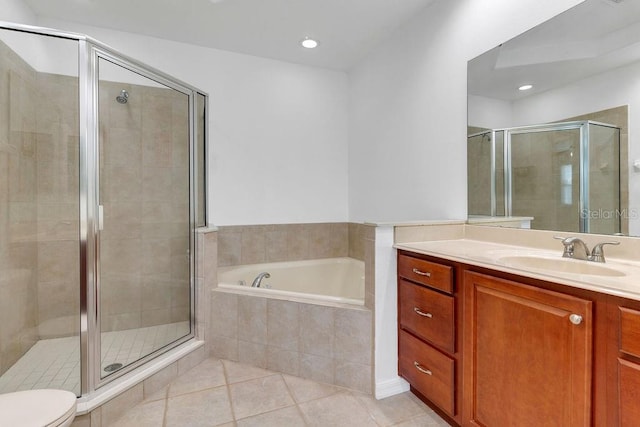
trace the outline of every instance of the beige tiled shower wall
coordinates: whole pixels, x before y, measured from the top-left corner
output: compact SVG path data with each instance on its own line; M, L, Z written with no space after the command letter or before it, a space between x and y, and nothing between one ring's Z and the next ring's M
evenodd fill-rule
M104 207L104 229L101 234L101 285L102 331L109 331L151 326L189 320L189 314L189 194L188 97L173 90L147 86L100 81L100 136L101 202ZM124 88L130 95L127 104L119 104L114 99Z
M362 224L348 223L309 223L302 224L254 225L220 226L218 234L218 265L221 267L250 264L338 257L350 257L365 261L365 249L364 238L372 234L375 227Z
M34 113L38 102L36 72L4 44L0 42L0 273L0 375L4 372L32 346L37 339L37 276L38 272L37 257L38 251L36 221L38 214L36 161L37 163L36 143L37 127Z
M37 224L38 240L38 309L40 338L67 336L78 333L79 327L79 219L79 159L78 78L42 73L37 73L38 100L36 114L38 127L37 140L37 172L38 210Z

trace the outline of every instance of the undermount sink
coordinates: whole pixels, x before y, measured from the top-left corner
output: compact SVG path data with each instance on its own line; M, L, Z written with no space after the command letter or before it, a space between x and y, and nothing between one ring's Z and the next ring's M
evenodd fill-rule
M527 268L564 273L604 276L619 277L627 275L622 271L589 261L563 258L552 258L527 255L518 255L516 256L506 256L499 259L499 262L507 266L519 268Z

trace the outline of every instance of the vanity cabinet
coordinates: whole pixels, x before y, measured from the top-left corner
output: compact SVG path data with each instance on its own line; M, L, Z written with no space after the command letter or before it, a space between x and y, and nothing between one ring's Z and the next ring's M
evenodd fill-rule
M613 380L610 387L612 398L609 403L611 407L617 410L612 413L618 416L613 418L611 424L625 427L640 425L640 302L620 299L616 299L610 307L611 353L611 368Z
M412 391L453 425L494 427L509 426L573 426L640 427L640 301L473 265L398 249L398 295L399 375L410 382Z
M590 426L592 357L592 305L591 301L484 274L468 271L464 274L464 318L465 420L469 425L488 426Z
M400 251L398 257L398 293L399 357L398 366L399 374L411 384L412 391L445 416L457 423L461 421L459 406L461 399L461 366L459 358L460 336L456 325L461 317L458 293L456 266L445 261L437 262L430 258Z

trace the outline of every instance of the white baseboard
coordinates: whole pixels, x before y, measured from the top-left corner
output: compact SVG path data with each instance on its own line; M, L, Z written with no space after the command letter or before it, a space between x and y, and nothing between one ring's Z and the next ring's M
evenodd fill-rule
M381 399L405 392L409 390L410 386L408 382L401 378L399 377L393 379L379 382L375 384L375 399Z

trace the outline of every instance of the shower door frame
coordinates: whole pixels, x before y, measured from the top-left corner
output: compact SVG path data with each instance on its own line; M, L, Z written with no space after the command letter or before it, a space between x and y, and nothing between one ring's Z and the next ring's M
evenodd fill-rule
M91 391L103 386L133 370L159 355L195 337L195 231L196 225L195 185L196 179L195 172L196 106L197 90L193 90L189 85L182 84L162 72L153 69L93 41L88 41L86 45L89 67L87 86L88 92L85 98L89 104L87 111L92 112L87 122L87 129L94 132L88 132L88 147L93 148L87 151L87 206L88 216L93 218L93 228L89 227L88 240L94 251L94 258L87 257L87 269L92 272L94 286L92 298L96 301L88 310L87 349L88 353L87 374L87 388ZM154 81L188 96L189 114L189 257L190 275L190 333L152 352L112 373L105 377L101 377L101 305L99 304L101 291L100 236L101 221L100 200L99 146L100 142L99 127L99 69L98 65L100 58L129 71Z
M159 355L195 338L196 287L195 237L197 202L196 194L197 188L195 150L198 127L196 115L198 94L204 96L205 117L209 107L207 93L193 86L121 53L98 41L82 34L23 24L19 24L0 20L0 29L77 41L78 45L79 169L79 236L80 310L79 316L80 344L80 397L84 398L103 386L141 366ZM189 244L190 286L190 333L179 339L153 352L103 379L100 375L99 290L98 211L98 160L98 87L97 62L99 57L186 94L189 98L189 194L190 206L189 213L190 233ZM204 134L205 148L208 140L208 127L205 120ZM206 196L203 222L206 227ZM207 182L205 160L204 186Z

